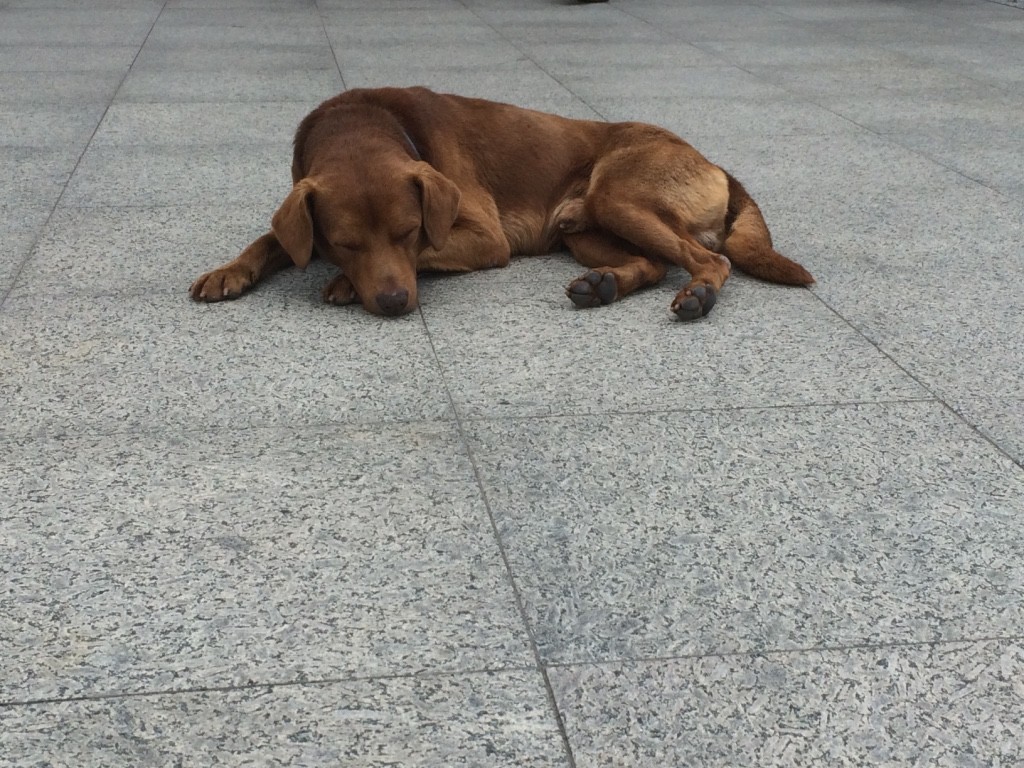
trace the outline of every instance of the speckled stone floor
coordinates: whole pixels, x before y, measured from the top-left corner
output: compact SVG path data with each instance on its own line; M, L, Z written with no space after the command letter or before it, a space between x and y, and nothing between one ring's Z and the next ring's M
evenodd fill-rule
M984 0L747 0L622 0L590 5L541 0L0 0L0 749L0 766L597 766L1019 766L1024 764L1024 437L1024 10ZM188 300L188 283L260 234L290 185L290 135L307 110L344 87L417 83L582 117L649 120L674 129L743 180L761 203L780 249L804 263L819 280L809 291L732 278L708 320L676 323L667 306L683 276L606 309L574 312L561 289L582 270L563 254L515 261L507 270L423 280L420 312L391 321L319 303L328 267L281 275L238 302L207 307Z

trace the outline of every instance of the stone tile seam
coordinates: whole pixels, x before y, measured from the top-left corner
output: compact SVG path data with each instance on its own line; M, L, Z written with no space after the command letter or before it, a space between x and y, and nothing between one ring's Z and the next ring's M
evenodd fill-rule
M536 666L507 665L491 667L476 667L464 669L444 669L388 674L363 675L254 682L232 685L199 686L131 691L117 691L62 697L58 696L34 699L16 699L0 700L0 710L39 705L120 699L189 695L209 693L228 693L238 691L251 691L284 688L327 686L394 680L409 680L497 674L515 672L537 672Z
M913 381L926 392L930 393L935 401L951 413L955 419L964 425L980 439L994 448L996 452L1017 467L1024 471L1024 462L1018 460L993 439L989 437L977 426L968 421L966 417L960 414L955 407L918 377L913 374L903 365L871 338L866 332L855 325L840 312L826 301L822 296L812 291L813 295L828 310L859 335L882 356L889 361L908 378Z
M931 404L948 408L948 404L936 397L878 400L866 400L738 406L721 406L698 408L664 408L587 411L563 411L541 414L517 414L484 416L458 415L393 419L337 420L281 423L259 422L227 428L214 426L208 427L189 427L179 424L169 424L156 427L121 429L116 428L58 429L47 431L0 433L0 444L30 441L61 441L100 438L127 437L149 437L158 439L173 436L224 435L227 431L240 435L257 432L274 432L278 431L307 432L336 431L340 429L365 430L404 426L457 425L460 420L464 423L526 422L563 420L609 416L618 417L635 417L707 414L725 414L767 411L878 408L916 404ZM977 400L1007 399L1017 400L1022 398L981 397Z
M314 4L320 23L321 30L329 48L337 71L341 79L343 91L347 91L348 89L344 74L341 69L340 65L333 42L327 30L327 24L323 10L320 6L319 2L315 1Z
M546 662L545 666L550 669L589 667L638 666L648 664L711 659L747 658L766 658L813 654L840 654L859 651L879 651L889 649L941 648L962 645L978 645L988 643L1013 644L1024 642L1024 635L1003 635L951 638L940 640L902 641L825 644L794 648L775 648L743 651L698 653L658 656L639 656L613 659Z
M943 639L938 641L906 641L854 643L819 645L796 648L700 653L659 656L639 656L613 659L542 662L538 665L507 665L458 669L442 669L414 672L254 682L235 685L200 686L132 691L118 691L62 697L50 697L34 699L11 699L0 701L0 710L42 705L93 701L247 691L340 685L393 680L411 680L486 675L520 672L540 672L546 676L547 671L570 668L625 667L709 659L756 659L813 654L840 654L859 651L875 651L926 648L940 649L947 647L993 643L1006 645L1024 642L1024 635L1011 634Z
M560 708L532 627L524 599L515 575L507 549L501 535L470 440L464 429L458 409L423 313L420 307L418 312L453 415L455 427L461 447L470 464L471 471L501 560L506 572L506 577L512 590L516 608L531 651L535 661L535 667L542 677L549 709L558 730L569 768L576 768L577 764L568 733L564 716Z
M569 93L579 100L601 120L608 121L607 116L596 108L585 98L578 94L555 75L538 62L529 52L514 40L510 38L491 22L477 12L475 8L467 5L465 0L458 0L460 4L474 16L491 29L506 43L519 52L522 56ZM620 7L615 8L619 11L625 13Z
M20 262L10 278L9 284L0 299L0 312L3 309L24 268L31 258L37 246L67 190L75 173L78 169L105 117L142 51L166 6L168 0L163 0L160 10L154 18L128 67L124 72L117 86L109 99L97 123L78 156L73 167L54 202L47 217L39 228L25 256Z

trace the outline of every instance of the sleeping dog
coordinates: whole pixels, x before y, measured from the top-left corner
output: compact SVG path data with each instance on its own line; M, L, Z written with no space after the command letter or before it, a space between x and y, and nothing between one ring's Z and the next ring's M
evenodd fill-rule
M710 312L732 266L771 282L805 286L814 280L804 268L775 251L761 211L739 182L671 132L649 124L576 120L490 101L437 93L418 87L350 90L323 103L301 122L294 141L293 187L272 218L271 228L229 263L198 278L190 289L193 299L212 302L237 297L271 273L293 264L304 268L316 253L337 265L341 272L324 288L324 300L337 304L359 302L372 313L398 316L417 307L417 272L427 270L462 272L508 265L511 256L540 254L566 247L588 270L568 285L566 295L578 308L601 306L662 280L670 264L683 267L692 277L669 305L680 320L695 320Z

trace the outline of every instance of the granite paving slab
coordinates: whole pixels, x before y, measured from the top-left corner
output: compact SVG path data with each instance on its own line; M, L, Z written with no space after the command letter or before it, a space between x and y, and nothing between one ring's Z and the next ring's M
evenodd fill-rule
M185 9L251 11L284 11L293 12L301 10L315 12L318 7L317 0L165 0L164 9L168 10Z
M344 42L332 37L335 55L343 73L351 69L364 69L421 67L428 70L445 69L459 70L528 61L527 56L518 48L497 37L464 42L456 40L433 42L428 40L381 42Z
M1024 85L1024 57L1019 50L1019 38L1009 36L1003 40L993 39L994 33L990 30L980 30L977 38L944 42L903 42L895 43L899 51L914 60L930 66L939 66L970 77L984 84L993 84L1007 89L1019 95Z
M671 40L662 40L637 42L616 40L604 42L601 46L600 55L595 58L593 44L588 41L565 41L538 43L528 40L516 40L517 44L547 71L561 78L571 76L585 76L596 67L607 68L617 66L624 70L640 70L687 66L700 67L710 67L721 66L721 62L694 46Z
M224 72L236 77L241 73L265 71L276 72L281 69L327 70L337 71L335 61L330 48L321 37L304 44L268 44L253 45L244 43L226 44L181 43L147 44L140 52L132 70L170 72L199 71L211 73ZM208 74L208 79L215 79L216 75Z
M808 291L773 286L736 276L727 283L711 316L697 323L679 323L667 306L686 280L678 270L662 285L596 310L576 310L563 293L568 281L550 282L552 266L526 259L520 267L522 279L513 282L495 271L493 280L441 279L424 288L420 298L431 340L457 408L467 418L790 405L912 399L928 394ZM585 270L557 266L570 272L570 279Z
M225 691L36 704L3 711L0 747L13 762L30 764L42 759L58 764L70 762L82 768L182 762L196 764L240 765L251 764L316 768L334 764L364 768L466 766L505 768L552 768L569 764L537 672L515 671L470 675L383 679L316 685L261 687Z
M171 7L166 3L160 13L160 23L157 29L162 31L174 27L194 28L201 36L204 28L219 28L228 27L236 29L249 28L268 30L290 27L306 28L311 33L323 27L317 7L304 3L289 3L274 7L265 7L255 3L222 4L211 2Z
M71 106L8 105L0 107L0 147L31 147L40 149L66 147L72 149L84 150L104 113L104 105L96 103Z
M935 135L928 132L892 135L893 140L956 170L966 176L1005 194L1011 200L1024 200L1024 160L1021 156L1019 137L995 126L981 132L977 128L959 134Z
M252 240L269 230L273 207L262 210L246 205L207 205L199 204L148 208L58 207L41 237L30 261L25 265L12 295L25 297L44 295L80 295L111 296L168 294L185 303L189 286L200 275L237 256ZM303 300L316 298L336 268L317 259L305 272L293 268L273 276L255 289L257 295L267 291L279 291Z
M0 552L0 764L16 767L186 765L518 766L1015 765L1022 762L1020 642L1023 624L1024 311L1019 126L1024 14L1017 0L858 1L610 0L0 0ZM346 87L419 84L583 118L642 120L669 127L742 180L764 212L778 249L807 266L818 280L808 291L733 276L709 319L684 325L667 308L686 273L604 309L576 311L562 291L584 269L560 252L465 276L422 275L419 311L393 320L323 304L318 292L336 269L321 262L279 274L243 299L214 306L191 303L186 287L260 235L290 185L291 135L305 112Z
M256 46L271 45L297 46L322 44L326 42L321 18L314 14L307 14L289 19L282 18L278 13L269 24L238 23L234 18L231 23L216 24L201 23L160 23L147 38L147 44L155 47L237 45L243 44ZM245 12L238 14L238 20L243 20L249 14Z
M12 207L2 206L0 210L0 241L4 246L0 253L0 296L5 296L12 287L16 276L27 258L51 211L50 206Z
M635 120L656 124L671 130L701 150L710 152L714 145L708 138L715 137L715 141L730 136L749 136L762 137L814 135L832 136L838 133L862 132L862 128L855 121L824 107L796 98L774 94L767 96L752 96L739 100L730 97L695 95L682 100L668 94L660 96L595 97L588 102L606 119L612 121L628 121ZM720 163L727 166L728 158L723 156Z
M674 93L677 103L692 97L720 97L725 93L738 100L778 97L783 98L788 95L783 89L736 67L728 66L685 66L676 63L624 70L619 66L602 64L598 62L586 73L559 76L563 84L586 101L599 106L601 102L612 99L649 97L661 98Z
M827 106L830 100L840 100L861 97L876 99L884 116L900 115L907 101L912 102L916 99L962 93L969 96L992 88L968 76L950 71L939 64L930 65L904 57L899 60L888 59L880 63L863 62L852 64L821 62L812 66L805 64L766 64L756 69L756 76L783 88L792 95L799 96Z
M0 197L5 207L26 208L53 206L63 191L82 152L82 146L65 145L65 147L0 146Z
M1019 207L1007 204L1006 198L997 191L885 137L862 131L837 133L830 136L766 136L730 134L692 136L690 140L708 156L739 178L757 201L774 235L787 252L816 274L819 264L811 259L803 243L864 239L866 254L874 247L897 259L920 243L946 242L955 246L975 240L1004 239L1002 226L1015 227L1022 219Z
M596 112L547 73L529 61L516 61L487 66L457 69L449 68L425 68L412 63L381 65L369 68L345 68L346 85L352 87L412 86L421 85L439 92L500 101L580 119L599 119Z
M503 43L501 36L487 24L468 17L463 21L452 22L436 27L421 23L400 24L384 21L373 24L332 24L325 20L326 34L335 48L346 48L353 46L376 48L396 48L408 45L435 45L444 47L462 43L472 46Z
M1024 266L1011 256L1020 248L1016 242L954 242L933 251L913 249L895 258L865 267L860 273L839 269L813 291L904 369L935 394L950 403L969 397L1014 397L1022 391L1024 365ZM977 301L957 300L956 286L970 285ZM870 280L872 288L865 290L864 281Z
M840 407L755 409L694 413L605 414L584 417L466 422L472 452L542 657L549 662L560 663L1013 636L1024 626L1024 570L1019 555L1024 539L1019 509L1024 493L1024 472L941 404L925 402Z
M421 319L417 315L385 320L358 309L327 306L317 295L289 298L271 294L256 294L231 303L212 305L192 303L183 287L180 293L145 296L38 296L6 300L0 313L5 335L0 340L0 395L10 407L0 435L49 434L83 430L105 432L145 429L179 429L198 424L216 428L353 421L363 423L448 418L450 408Z
M100 18L90 23L65 22L55 19L52 12L40 12L36 9L6 9L4 15L4 25L0 30L0 44L6 45L85 46L120 45L136 41L140 46L153 25L154 17L141 17L134 21L125 18L121 11L107 12L99 10L94 12Z
M265 142L282 148L279 164L290 167L291 159L290 143L301 120L328 96L307 101L228 103L206 102L199 104L162 103L158 104L118 103L111 105L90 144L92 148L124 147L150 144L184 146L234 145ZM218 150L208 149L212 154Z
M365 427L208 431L200 424L165 436L123 435L5 440L0 472L8 499L0 525L0 537L6 542L0 603L6 628L0 636L0 700L5 702L356 677L527 666L534 661L469 460L452 425L428 423Z
M146 70L134 69L129 72L117 94L115 102L201 103L212 102L272 102L295 101L310 105L343 90L343 82L337 69L280 68L245 72L219 71L214 78L204 70L186 71Z
M973 398L957 401L954 407L968 422L978 428L980 432L995 443L1020 465L1024 467L1024 396L1002 398Z
M123 76L139 52L140 39L136 44L117 44L86 46L71 46L59 44L44 44L5 45L0 48L0 72L69 72L118 70Z
M223 146L200 152L189 146L173 145L95 146L85 152L62 198L63 205L75 207L149 207L167 205L196 205L208 200L210 204L250 205L260 211L274 211L291 187L291 153L288 140L282 137L275 141Z
M55 104L72 107L82 104L107 105L124 77L124 71L116 70L79 72L0 71L0 104L8 105Z
M1018 764L1022 759L1024 696L1019 681L1024 669L1024 654L1018 642L991 642L859 649L751 656L710 657L626 665L555 668L550 673L578 768L625 766L657 768L668 765L692 765L729 767L826 765L845 766L886 765L986 766Z

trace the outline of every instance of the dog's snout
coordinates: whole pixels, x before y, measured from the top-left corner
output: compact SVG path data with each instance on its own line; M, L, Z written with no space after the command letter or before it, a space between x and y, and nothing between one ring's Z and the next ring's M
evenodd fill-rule
M375 298L376 302L383 314L390 315L398 315L403 313L407 310L409 301L409 291L403 288L400 288L395 290L378 293Z

